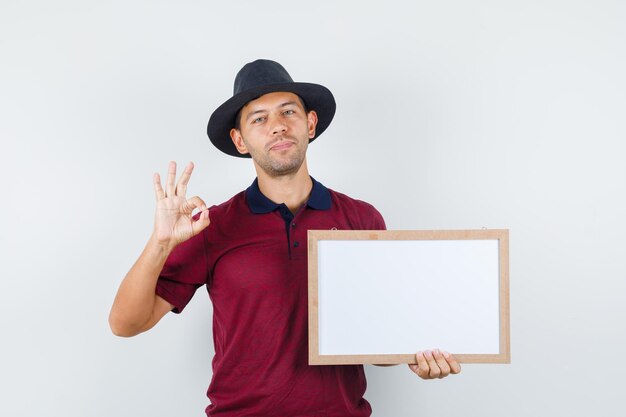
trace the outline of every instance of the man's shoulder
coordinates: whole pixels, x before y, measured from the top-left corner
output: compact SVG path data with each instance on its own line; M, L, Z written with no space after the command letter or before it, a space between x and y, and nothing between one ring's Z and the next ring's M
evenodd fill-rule
M246 202L245 191L241 191L233 196L229 199L221 203L210 206L209 209L210 216L220 216L218 217L233 215L247 207Z
M334 210L342 212L351 217L352 221L358 221L354 228L372 230L376 230L385 229L386 227L384 219L380 212L371 204L365 201L351 197L343 193L330 189L329 190Z
M340 205L348 205L353 206L360 209L368 211L378 211L373 205L365 201L351 197L343 193L334 190L329 188L329 190L333 203Z

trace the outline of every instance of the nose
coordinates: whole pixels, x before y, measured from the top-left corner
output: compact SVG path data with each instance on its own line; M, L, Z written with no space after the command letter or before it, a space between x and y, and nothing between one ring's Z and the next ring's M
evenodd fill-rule
M273 119L273 123L271 127L272 135L275 135L285 133L287 129L287 127L283 120L279 117L274 117Z

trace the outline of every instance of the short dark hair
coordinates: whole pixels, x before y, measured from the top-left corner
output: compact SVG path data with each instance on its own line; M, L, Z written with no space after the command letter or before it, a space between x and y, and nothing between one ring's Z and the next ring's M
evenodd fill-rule
M241 126L241 122L242 110L247 104L247 103L239 109L235 117L234 124L234 128L238 130L240 130ZM306 115L309 111L309 110L304 100L300 96L296 94L304 110L304 111ZM257 96L256 98L249 100L252 101L258 98Z

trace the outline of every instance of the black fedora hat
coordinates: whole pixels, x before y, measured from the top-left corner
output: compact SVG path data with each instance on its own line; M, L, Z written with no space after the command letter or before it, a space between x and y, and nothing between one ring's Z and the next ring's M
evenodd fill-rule
M301 97L309 110L315 110L318 117L315 135L310 141L314 140L328 127L334 116L336 105L332 93L325 87L317 84L294 82L284 67L275 61L259 59L245 65L238 73L235 79L233 96L214 111L208 122L207 133L213 145L223 152L229 155L249 158L250 154L240 154L232 142L230 135L230 130L235 127L235 118L240 109L247 103L265 94L273 92L291 92Z

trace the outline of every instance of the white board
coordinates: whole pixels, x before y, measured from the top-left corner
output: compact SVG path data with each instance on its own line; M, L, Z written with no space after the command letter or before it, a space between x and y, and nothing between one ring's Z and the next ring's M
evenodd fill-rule
M468 362L508 362L508 246L507 231L376 231L310 231L310 255L314 254L316 259L309 258L310 274L310 332L310 359L327 363L412 363L417 350L440 348L451 352ZM315 262L316 272L310 265Z

